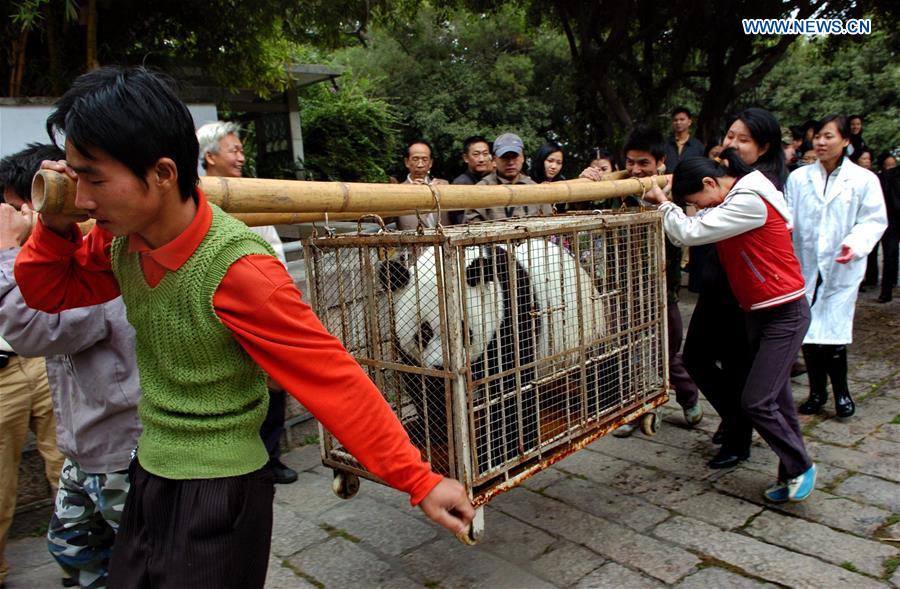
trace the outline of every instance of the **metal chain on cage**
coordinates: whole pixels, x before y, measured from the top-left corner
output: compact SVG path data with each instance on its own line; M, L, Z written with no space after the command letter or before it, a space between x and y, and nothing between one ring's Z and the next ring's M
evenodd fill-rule
M374 220L380 227L377 233L379 235L384 233L387 231L386 226L381 216L377 214L372 213L370 214L364 214L358 218L357 235L363 235L362 225L365 220L370 219Z
M440 235L444 235L443 227L441 220L441 208L440 197L438 192L431 183L427 184L431 192L434 204L434 209L436 212L436 216L435 231Z
M329 238L336 236L336 228L329 226L328 212L325 212L324 217L323 226Z

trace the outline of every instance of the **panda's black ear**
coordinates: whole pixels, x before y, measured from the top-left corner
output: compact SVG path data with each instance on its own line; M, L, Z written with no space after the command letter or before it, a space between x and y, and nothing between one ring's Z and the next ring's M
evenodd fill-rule
M393 260L388 260L380 265L379 270L379 280L384 290L395 291L406 286L410 281L411 276L409 271L403 263Z

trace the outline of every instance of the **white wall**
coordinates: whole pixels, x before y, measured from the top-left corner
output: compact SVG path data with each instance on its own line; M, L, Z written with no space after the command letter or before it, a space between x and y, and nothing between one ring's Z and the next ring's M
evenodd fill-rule
M45 128L46 120L53 108L52 105L5 106L0 106L0 157L4 157L25 148L28 143L35 142L45 143L49 141ZM208 122L217 120L217 111L214 104L194 104L188 106L197 127Z

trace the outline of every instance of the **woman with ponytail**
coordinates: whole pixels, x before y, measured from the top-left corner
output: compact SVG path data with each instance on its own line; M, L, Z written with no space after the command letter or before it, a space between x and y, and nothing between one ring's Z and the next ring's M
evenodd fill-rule
M745 318L751 354L750 368L740 398L740 406L754 427L779 458L777 482L763 494L771 502L802 501L810 495L815 485L816 468L805 449L791 393L790 367L799 350L809 322L809 312L799 263L794 253L790 235L791 215L782 194L764 174L747 166L732 148L721 152L721 163L705 158L688 158L675 169L671 186L676 203L669 202L664 191L656 187L645 198L660 205L666 233L673 243L690 246L715 243L721 265ZM690 203L701 212L689 218L680 207Z
M702 255L702 272L695 282L699 294L685 338L683 354L683 363L691 377L722 418L720 426L712 441L722 447L708 463L710 468L718 469L732 467L749 458L752 434L750 421L741 409L740 394L744 388L750 368L750 352L743 314L714 247L711 251L692 247L692 255ZM740 112L730 121L722 147L732 148L746 165L761 172L780 191L786 175L779 122L771 113L761 108L751 107Z

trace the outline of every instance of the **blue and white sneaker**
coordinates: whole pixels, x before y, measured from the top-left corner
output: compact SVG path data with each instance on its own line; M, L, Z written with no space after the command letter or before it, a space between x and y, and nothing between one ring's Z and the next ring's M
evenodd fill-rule
M789 501L789 496L787 483L779 480L775 485L764 491L764 495L765 499L773 503L784 503Z
M794 502L804 501L813 491L815 485L817 469L814 463L807 471L797 477L791 479L787 482L788 496L789 501Z

